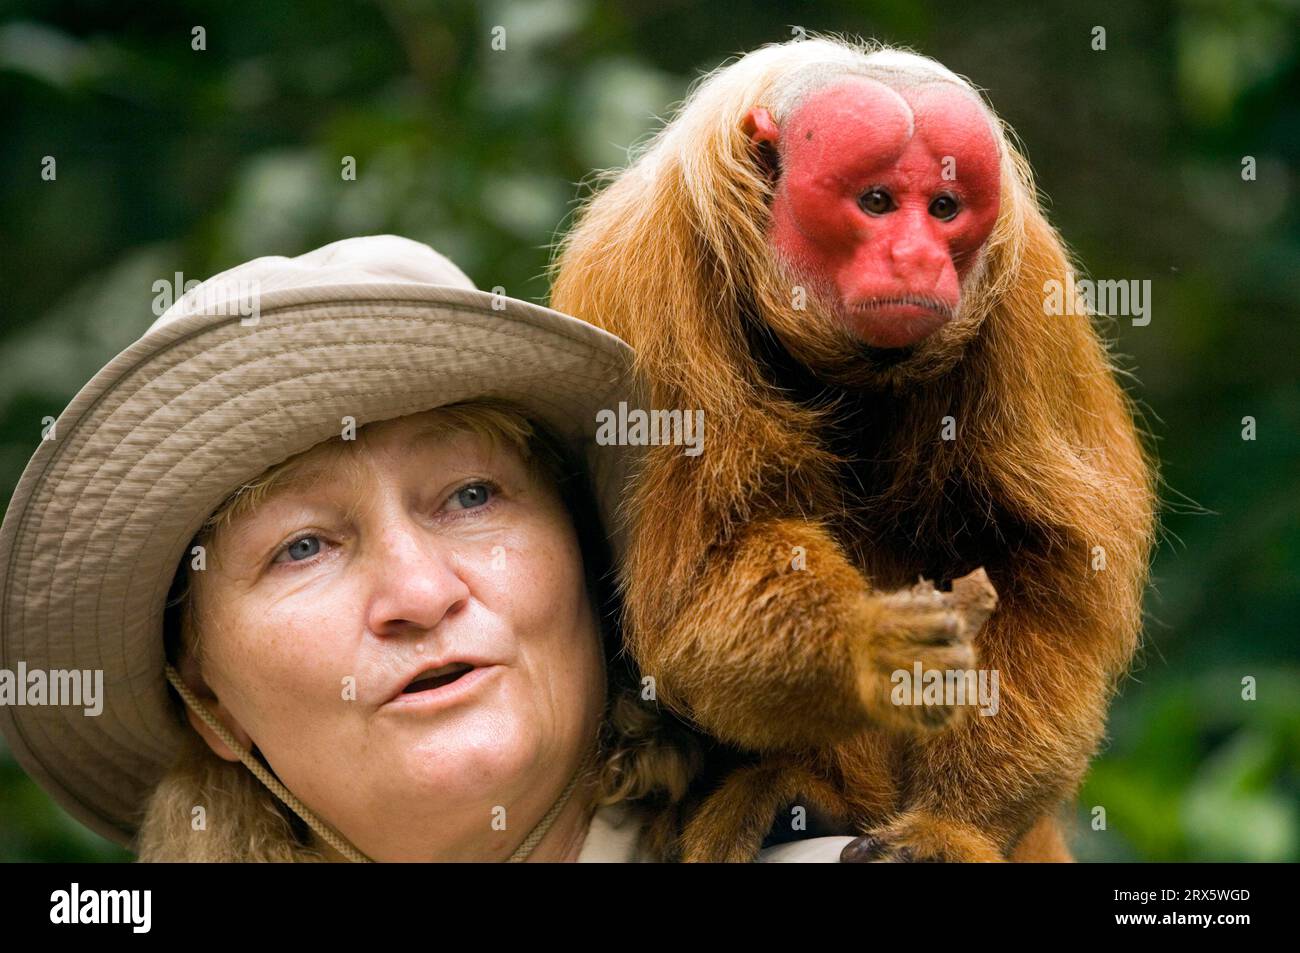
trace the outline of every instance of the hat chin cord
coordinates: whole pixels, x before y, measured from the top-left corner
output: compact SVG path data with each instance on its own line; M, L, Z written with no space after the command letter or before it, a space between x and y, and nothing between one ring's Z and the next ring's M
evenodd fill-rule
M372 861L320 818L302 802L264 765L253 756L214 715L182 680L179 674L171 664L165 664L165 672L168 680L192 711L236 754L247 769L329 846L351 862L368 863ZM579 780L593 759L590 750L556 801L529 833L508 859L508 863L522 862L529 856L551 827L569 800Z

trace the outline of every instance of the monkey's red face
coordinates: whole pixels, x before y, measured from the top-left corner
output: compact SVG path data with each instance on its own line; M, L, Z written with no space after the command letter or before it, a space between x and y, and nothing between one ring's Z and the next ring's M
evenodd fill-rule
M831 302L841 322L855 337L876 348L906 348L928 337L959 312L963 283L976 265L999 213L1000 153L989 119L973 97L942 83L898 91L860 76L812 94L779 130L765 109L750 110L745 127L755 141L780 144L781 176L773 199L771 239L781 258Z

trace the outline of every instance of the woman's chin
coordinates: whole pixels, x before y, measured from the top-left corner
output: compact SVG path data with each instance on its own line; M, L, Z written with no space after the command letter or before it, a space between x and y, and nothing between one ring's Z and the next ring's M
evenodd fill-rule
M399 755L404 765L402 773L413 787L426 791L432 796L470 795L509 789L513 779L532 777L535 773L538 751L542 746L542 739L533 727L519 719L514 712L499 711L478 711L456 720L455 724L430 730L418 739L407 738Z

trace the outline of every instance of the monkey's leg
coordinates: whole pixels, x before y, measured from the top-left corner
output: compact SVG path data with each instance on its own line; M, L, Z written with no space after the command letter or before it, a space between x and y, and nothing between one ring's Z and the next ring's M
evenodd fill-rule
M801 798L805 805L833 815L843 815L846 809L843 798L830 783L814 774L801 764L778 758L734 771L703 802L686 823L680 841L682 860L686 862L748 862L755 858L779 808Z
M932 728L965 713L961 706L899 706L892 702L893 674L921 662L925 668L964 669L974 666L973 633L992 610L996 597L984 576L972 577L962 592L941 593L928 586L887 594L875 593L822 525L802 519L765 519L738 526L731 537L710 547L707 559L688 564L694 574L677 578L691 532L670 526L640 537L656 541L656 549L640 548L628 577L628 636L643 673L656 679L658 697L722 740L756 751L822 749L870 725L899 728Z
M1065 838L1061 819L1056 814L1044 814L1017 843L1011 854L1010 861L1023 863L1071 863L1074 859Z

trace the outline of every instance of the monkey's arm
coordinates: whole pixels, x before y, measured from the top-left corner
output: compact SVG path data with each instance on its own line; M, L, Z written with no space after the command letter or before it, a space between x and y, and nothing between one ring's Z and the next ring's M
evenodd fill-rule
M981 607L960 609L952 593L936 593L930 586L888 594L874 593L822 525L798 518L766 518L737 525L729 538L715 540L690 582L677 578L695 529L685 521L655 524L654 532L637 534L627 595L630 640L643 672L655 678L659 697L723 741L758 750L829 745L869 725L900 728L942 723L956 708L892 705L890 674L921 660L925 668L969 668L973 663L972 636L996 599L986 580L969 582L983 594Z
M978 638L981 669L1000 672L996 713L985 716L974 712L942 731L917 737L912 753L916 763L904 792L904 810L863 837L846 860L1001 860L1007 858L1022 836L1040 817L1074 794L1101 739L1111 680L1096 655L1090 655L1079 632L1030 630L1031 622L1012 611L999 611Z

